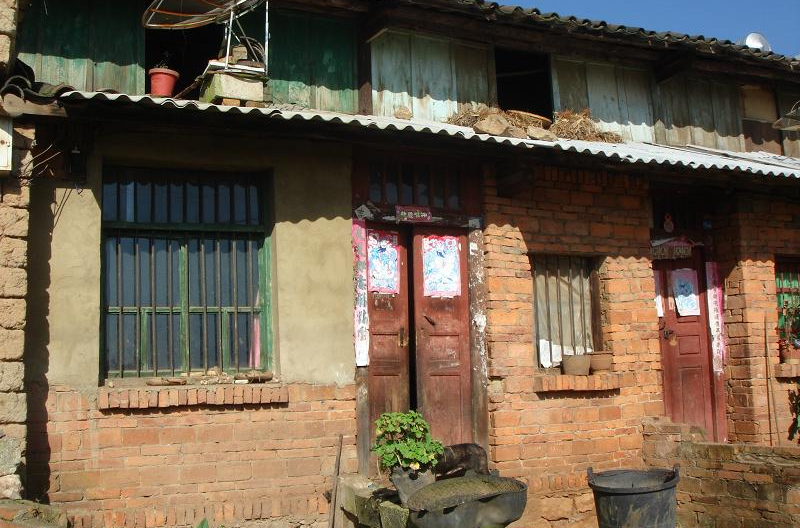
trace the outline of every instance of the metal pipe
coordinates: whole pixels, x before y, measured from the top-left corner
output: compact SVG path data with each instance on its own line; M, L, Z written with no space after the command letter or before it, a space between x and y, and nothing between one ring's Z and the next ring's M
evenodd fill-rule
M269 72L269 47L268 49L270 37L269 30L269 1L265 1L265 23L264 46L264 52L263 56L264 64L264 70L265 76L268 80Z

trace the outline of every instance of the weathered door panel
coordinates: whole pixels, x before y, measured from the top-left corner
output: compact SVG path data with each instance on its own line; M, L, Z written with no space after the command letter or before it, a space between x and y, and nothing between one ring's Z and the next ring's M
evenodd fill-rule
M418 408L430 423L433 435L447 444L472 442L471 366L469 344L469 316L467 270L467 237L462 231L420 228L415 230L413 238L414 300L415 347ZM451 237L457 241L459 294L450 296L435 296L425 292L425 268L427 263L430 272L430 262L425 263L423 246L425 238Z
M370 323L370 361L368 381L370 416L370 432L374 435L373 422L384 412L406 412L410 407L409 354L409 310L407 244L402 232L387 230L385 232L396 234L398 239L399 293L395 294L388 293L368 292L368 307Z
M693 259L654 261L654 271L657 275L663 301L663 315L660 319L660 338L664 376L664 395L667 415L675 422L692 424L704 428L710 436L715 434L712 392L711 358L708 334L706 291L703 262L697 250ZM682 315L677 305L673 276L677 270L693 270L696 276L699 315Z

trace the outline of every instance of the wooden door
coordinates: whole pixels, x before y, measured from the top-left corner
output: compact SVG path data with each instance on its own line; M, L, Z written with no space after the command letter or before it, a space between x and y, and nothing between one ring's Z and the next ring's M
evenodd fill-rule
M417 407L431 425L433 436L443 441L445 445L472 442L472 413L471 368L469 342L469 317L467 267L467 237L462 231L428 228L418 228L413 233L413 270L415 349L417 392Z
M374 437L374 421L384 412L406 412L410 407L409 360L409 346L410 340L408 280L407 237L402 231L389 229L368 229L367 233L368 239L375 234L383 239L393 239L396 243L398 275L397 293L372 291L368 282L368 309L370 325L368 387L370 415L370 436Z
M691 424L705 428L710 438L715 435L712 390L711 358L708 333L706 290L703 261L700 252L696 250L692 258L683 260L660 260L653 262L657 286L662 298L663 315L660 319L660 341L664 374L664 395L667 415L675 422Z

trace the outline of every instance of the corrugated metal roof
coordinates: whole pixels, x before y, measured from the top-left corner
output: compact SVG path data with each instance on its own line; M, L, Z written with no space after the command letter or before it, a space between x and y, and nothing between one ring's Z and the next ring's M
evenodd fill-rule
M555 150L595 156L618 162L641 165L669 167L682 167L690 169L714 169L766 176L800 178L800 159L764 153L740 153L694 146L678 147L630 142L618 144L560 139L554 142L508 138L476 133L470 128L442 123L374 116L356 115L310 110L289 110L278 108L255 108L217 105L189 100L91 92L70 91L59 97L60 101L65 104L86 102L98 102L115 105L127 105L178 110L189 112L205 112L236 115L255 115L266 119L328 123L332 126L349 126L375 130L446 136L459 139L518 148Z
M729 51L750 58L762 59L794 71L800 71L800 59L736 44L732 41L699 35L693 36L671 31L656 32L642 28L608 23L604 21L593 20L549 12L543 12L536 8L524 8L520 6L504 5L483 0L405 0L410 3L428 7L449 8L465 12L474 12L490 20L517 21L536 24L572 32L583 31L587 33L614 37L639 39L650 44L657 44L661 43L685 45L703 51L712 52Z

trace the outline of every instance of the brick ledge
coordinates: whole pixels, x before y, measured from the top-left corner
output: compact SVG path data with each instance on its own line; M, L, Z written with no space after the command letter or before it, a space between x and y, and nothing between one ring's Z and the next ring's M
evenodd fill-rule
M788 364L782 363L773 366L773 371L776 378L800 378L800 365L794 364Z
M258 405L290 402L288 387L277 383L267 384L249 384L243 385L231 384L204 386L126 387L115 388L103 387L98 388L98 410L116 409L148 409L195 406Z
M623 372L602 372L586 376L567 375L557 374L541 374L533 377L533 392L581 391L606 391L618 389L623 385Z

